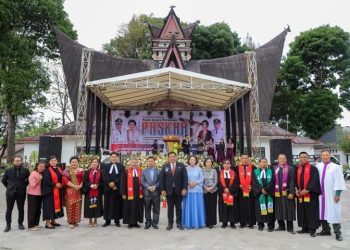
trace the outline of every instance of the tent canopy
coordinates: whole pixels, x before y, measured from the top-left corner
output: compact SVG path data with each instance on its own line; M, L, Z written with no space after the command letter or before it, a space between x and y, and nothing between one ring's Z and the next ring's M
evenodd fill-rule
M112 109L137 109L147 104L163 100L170 99L181 101L190 104L195 105L208 110L224 110L251 89L249 84L207 75L184 70L171 67L163 68L104 79L87 82L86 87L98 96Z

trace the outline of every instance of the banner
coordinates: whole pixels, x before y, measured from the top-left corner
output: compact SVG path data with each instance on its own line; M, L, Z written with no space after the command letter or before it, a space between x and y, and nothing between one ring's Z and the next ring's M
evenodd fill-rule
M131 111L127 113L127 118L124 110L112 110L111 133L111 150L127 153L134 152L148 152L152 151L152 144L157 143L161 151L164 150L164 143L163 138L170 135L179 137L180 143L187 134L190 137L191 149L195 149L198 141L202 140L206 143L211 137L217 145L221 139L226 139L225 126L225 111L213 111L209 112L203 111L173 111L169 112L165 111Z

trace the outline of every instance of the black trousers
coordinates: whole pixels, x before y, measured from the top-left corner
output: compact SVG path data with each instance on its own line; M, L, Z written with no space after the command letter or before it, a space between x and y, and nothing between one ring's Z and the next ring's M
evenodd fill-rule
M172 194L173 195L167 195L168 212L167 217L168 215L168 224L171 225L174 223L174 206L176 210L176 224L181 224L182 222L182 198L184 198L180 195L176 195L174 191Z
M35 226L39 225L40 221L41 212L42 204L42 196L32 195L28 194L27 196L28 200L27 202L28 204L28 208L27 212L28 216L27 215L28 223L28 228L31 228Z
M340 223L334 223L336 224L332 224L334 232L334 234L338 236L341 235L341 227ZM323 231L328 232L332 231L331 230L329 223L325 220L321 220L322 230Z
M6 197L7 208L6 211L6 222L8 226L10 226L12 221L12 213L15 202L16 202L18 211L18 224L21 225L23 224L24 218L24 206L26 198L26 195L19 195L16 191L13 197Z
M146 224L151 225L156 225L159 223L160 205L160 197L159 195L155 195L153 196L146 196L144 197L145 211ZM153 212L153 218L152 220L151 212Z
M286 221L287 223L286 222L287 226L287 231L292 231L293 229L293 221ZM285 228L285 221L283 220L278 220L279 227L285 230L286 226Z
M267 226L269 230L270 229L273 230L275 226L275 223L273 222L267 222ZM263 222L258 222L258 227L260 228L264 228L265 223Z

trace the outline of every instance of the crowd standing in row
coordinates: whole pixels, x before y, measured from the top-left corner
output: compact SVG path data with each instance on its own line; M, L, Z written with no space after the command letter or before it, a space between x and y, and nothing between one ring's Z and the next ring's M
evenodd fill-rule
M69 227L72 229L78 226L81 220L82 203L84 207L84 218L88 218L90 227L97 227L97 218L103 217L105 221L102 227L110 226L113 220L116 227L121 227L120 220L130 228L139 228L145 217L145 229L153 228L158 229L160 210L160 196L166 197L168 207L167 212L168 223L166 229L171 230L174 225L174 208L176 216L175 224L178 229L207 227L211 230L217 223L217 209L222 228L248 227L252 230L257 223L259 232L264 230L265 223L269 232L287 230L290 234L295 234L293 223L297 218L300 234L308 233L311 237L332 235L329 223L333 224L334 232L337 240L342 240L340 223L341 219L341 192L346 189L341 167L331 162L329 151L322 151L321 156L322 161L315 166L310 164L307 152L299 153L300 164L296 167L288 165L285 154L278 155L278 164L270 167L266 158L260 158L258 166L253 166L247 154L242 154L240 164L233 167L229 159L222 160L223 164L219 169L213 168L213 158L207 158L204 162L204 168L199 168L197 156L190 156L187 165L178 161L175 152L168 153L168 162L158 170L154 156L147 157L147 168L142 170L136 158L132 158L128 169L121 164L117 152L112 152L110 156L111 163L99 165L98 158L92 160L89 169L85 171L79 167L79 158L74 156L70 160L69 167L63 170L59 165L55 156L50 157L48 164L44 161L40 161L32 173L22 165L22 158L18 156L14 158L14 166L6 170L1 182L6 186L6 223L5 232L10 231L12 211L16 201L19 213L18 224L19 230L24 230L24 206L27 194L28 199L28 229L37 230L40 226L41 210L46 229L52 229L61 226L56 220L64 216L63 207L66 207L66 214ZM316 235L316 231L321 224L322 230ZM279 224L275 230L275 220Z

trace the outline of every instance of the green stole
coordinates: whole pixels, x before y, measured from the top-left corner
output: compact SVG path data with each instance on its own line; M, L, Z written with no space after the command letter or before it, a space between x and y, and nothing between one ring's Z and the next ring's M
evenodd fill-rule
M273 197L269 195L261 194L258 199L260 204L261 215L266 215L269 213L273 213ZM263 186L262 179L260 176L261 174L261 170L262 169L258 168L254 170L257 180L261 187ZM273 173L272 169L267 169L265 170L267 183L268 184L271 182ZM267 198L267 205L266 202L266 196Z

